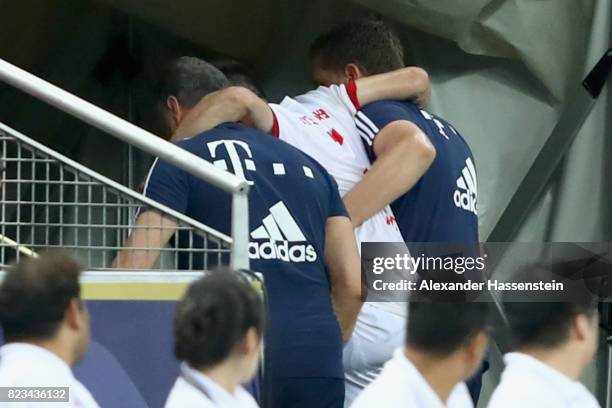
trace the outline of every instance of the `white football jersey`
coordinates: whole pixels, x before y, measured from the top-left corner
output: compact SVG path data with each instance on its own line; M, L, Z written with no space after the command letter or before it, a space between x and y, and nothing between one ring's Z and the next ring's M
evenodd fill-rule
M321 87L295 98L285 97L280 104L269 104L275 116L274 135L304 152L319 162L336 181L342 197L360 182L371 165L355 124L354 117L359 107L354 87L332 85L328 87ZM367 242L404 242L391 209L387 206L355 230L358 243Z

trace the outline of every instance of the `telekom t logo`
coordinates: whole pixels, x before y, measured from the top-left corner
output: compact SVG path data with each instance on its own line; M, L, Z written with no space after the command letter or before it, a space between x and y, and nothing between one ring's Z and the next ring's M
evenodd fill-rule
M255 163L249 146L246 142L234 140L221 140L207 143L207 146L211 155L212 159L217 158L217 148L222 145L227 153L235 175L245 180L251 185L255 183L247 178L245 172L247 171L256 171ZM226 160L222 159L212 161L214 165L224 170L228 171L228 166ZM246 153L248 157L243 160L240 157L238 153L238 147Z

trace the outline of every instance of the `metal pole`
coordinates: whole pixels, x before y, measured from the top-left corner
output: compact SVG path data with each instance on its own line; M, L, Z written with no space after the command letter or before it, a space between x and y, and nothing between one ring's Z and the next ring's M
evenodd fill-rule
M161 211L191 226L204 232L227 242L231 242L231 238L224 234L215 230L210 227L190 218L183 214L178 212L132 190L112 180L97 173L75 161L54 151L53 150L1 123L0 124L0 136L5 133L20 141L49 156L63 164L73 168L77 171L129 197Z
M233 241L232 244L231 267L234 269L249 269L249 255L248 251L249 239L249 217L248 196L246 192L237 192L233 194L232 211L232 220L231 233Z
M201 179L205 180L228 192L247 191L249 186L246 181L230 173L219 169L210 163L189 152L150 133L108 112L5 61L0 58L0 79L29 94L61 110L82 120L87 123L120 139L138 147L151 154L169 162Z
M38 258L38 254L32 250L25 246L19 245L19 243L15 241L10 238L0 234L0 241L9 246L12 247L19 252L27 256Z
M195 155L144 130L84 100L5 61L0 58L0 79L29 94L107 133L140 148L149 153L175 165L197 177L233 194L232 217L232 232L233 238L231 264L234 268L241 268L248 269L249 265L248 252L249 232L248 215L248 193L249 185L245 180L225 171L219 169L212 164Z
M605 408L612 408L612 396L611 392L612 388L612 336L608 335L606 336L607 354L607 374L605 396Z

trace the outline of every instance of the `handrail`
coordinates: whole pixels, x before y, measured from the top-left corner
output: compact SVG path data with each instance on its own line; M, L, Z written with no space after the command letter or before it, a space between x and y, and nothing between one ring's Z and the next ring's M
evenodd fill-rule
M231 192L247 191L249 186L246 181L228 172L222 170L197 156L182 149L129 122L82 99L5 61L0 58L0 79L29 94L69 114L74 116L111 135L138 147L147 152L171 163L197 177L209 182L226 191Z
M140 148L151 154L177 166L185 171L226 191L233 194L232 207L232 221L231 232L233 240L231 262L231 267L249 269L249 260L247 251L248 243L248 194L249 186L247 181L219 168L197 156L159 137L52 84L31 74L16 66L0 58L0 79L9 84L115 137Z

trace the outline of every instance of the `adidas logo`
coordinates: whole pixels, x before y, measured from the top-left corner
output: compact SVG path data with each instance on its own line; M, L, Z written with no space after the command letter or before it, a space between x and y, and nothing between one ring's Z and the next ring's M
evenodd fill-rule
M265 242L249 242L249 255L250 259L278 259L287 262L301 263L304 262L315 262L317 259L317 254L314 247L306 242L306 238L283 202L281 201L270 207L270 214L262 220L262 225L250 233L251 239Z
M457 187L453 195L454 203L457 207L471 212L477 215L477 181L475 167L471 159L472 158L467 158L465 162L466 166L463 168L461 177L456 180Z

